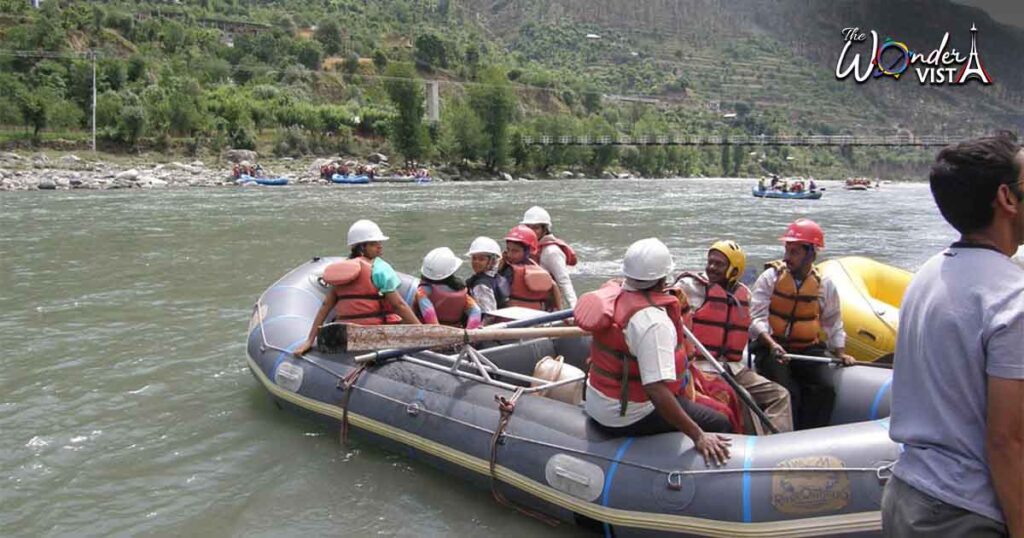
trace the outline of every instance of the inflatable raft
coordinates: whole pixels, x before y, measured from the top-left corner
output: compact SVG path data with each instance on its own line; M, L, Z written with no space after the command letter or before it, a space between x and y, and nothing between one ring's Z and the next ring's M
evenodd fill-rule
M243 174L235 182L240 185L253 184L267 186L286 186L290 181L284 177L273 178L263 177L255 177Z
M338 184L370 184L370 178L366 175L347 175L335 174L330 177L330 182Z
M820 271L831 279L835 285L840 298L844 326L847 337L846 351L858 360L891 362L897 335L899 311L903 295L912 277L911 272L864 257L844 257L823 262L818 266Z
M821 190L797 192L785 192L777 190L760 190L755 187L751 189L753 197L779 199L803 199L816 200L821 198L823 194Z
M588 338L539 339L449 353L425 351L360 368L350 355L315 350L300 359L289 353L306 335L327 290L319 277L332 259L315 258L287 274L260 295L249 326L246 362L261 386L284 408L312 414L391 450L416 457L476 487L490 490L496 499L540 518L620 537L678 534L701 536L782 536L877 535L880 530L880 501L884 484L899 448L888 438L890 370L862 367L832 370L838 398L829 427L762 437L732 435L732 458L722 468L708 468L688 438L679 433L627 438L611 436L588 419L580 406L544 396L558 384L582 383L581 375L555 382L532 378L535 366L545 356L563 356L566 363L582 367L589 348ZM401 293L410 294L416 281L405 275Z

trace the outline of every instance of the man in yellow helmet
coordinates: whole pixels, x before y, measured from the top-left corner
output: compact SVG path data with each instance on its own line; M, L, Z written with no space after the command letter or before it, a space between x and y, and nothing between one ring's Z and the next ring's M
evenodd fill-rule
M704 347L723 364L736 381L747 390L775 427L781 432L792 431L793 425L789 392L782 386L763 377L743 363L744 350L747 346L750 321L750 290L739 280L745 270L746 256L738 244L732 240L715 242L708 250L705 273L683 273L677 280L685 293L693 313L693 333ZM746 413L746 426L748 431L765 434L763 425L750 413ZM715 371L698 355L696 359L699 367L706 371Z

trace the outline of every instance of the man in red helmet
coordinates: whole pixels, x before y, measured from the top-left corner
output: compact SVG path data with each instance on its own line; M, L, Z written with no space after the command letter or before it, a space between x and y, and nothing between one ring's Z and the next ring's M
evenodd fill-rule
M754 343L753 349L758 370L762 375L786 387L790 391L796 430L828 425L836 394L826 364L797 361L791 362L784 357L788 353L823 356L829 351L848 365L854 363L854 359L845 353L845 337L838 293L832 282L814 269L817 251L824 248L824 233L818 224L809 219L801 218L791 223L781 238L785 246L784 259L766 264L766 269L756 281L752 290L750 336ZM824 331L826 341L820 341L819 334Z

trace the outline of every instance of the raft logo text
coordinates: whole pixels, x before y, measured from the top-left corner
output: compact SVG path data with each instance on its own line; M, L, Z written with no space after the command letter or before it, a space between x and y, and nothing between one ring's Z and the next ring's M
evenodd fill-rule
M852 76L857 83L888 76L898 80L912 69L920 85L961 85L973 80L978 80L984 85L992 84L992 79L982 64L978 51L977 43L978 31L976 26L971 24L971 47L968 54L949 46L950 32L945 33L938 47L928 52L917 52L905 43L889 37L880 42L878 33L873 29L867 34L857 27L847 27L842 30L844 45L838 59L835 72L837 80L844 80ZM870 62L863 61L860 52L850 52L857 47L863 47L871 36Z

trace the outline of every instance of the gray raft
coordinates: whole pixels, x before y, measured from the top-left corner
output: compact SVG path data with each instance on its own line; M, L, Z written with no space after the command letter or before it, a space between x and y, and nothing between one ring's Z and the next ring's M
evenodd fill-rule
M316 259L293 270L264 292L255 308L248 335L248 365L259 382L282 406L312 413L339 425L346 411L350 430L387 448L414 456L483 488L493 488L510 503L567 524L581 525L611 537L675 534L710 536L776 536L877 535L880 530L880 501L883 487L899 449L888 437L891 371L858 366L833 371L837 400L830 427L759 437L732 434L732 457L722 469L707 468L688 438L678 433L632 438L612 437L593 424L579 407L540 396L535 389L524 389L494 450L494 465L491 469L492 443L501 415L495 396L512 399L516 388L529 386L535 362L547 355L564 355L566 362L582 367L590 343L586 339L532 340L458 354L424 352L369 367L356 377L352 356L314 351L299 359L286 351L302 342L327 290L318 277L333 259ZM410 298L417 282L406 275L401 292ZM354 381L347 392L344 380Z

